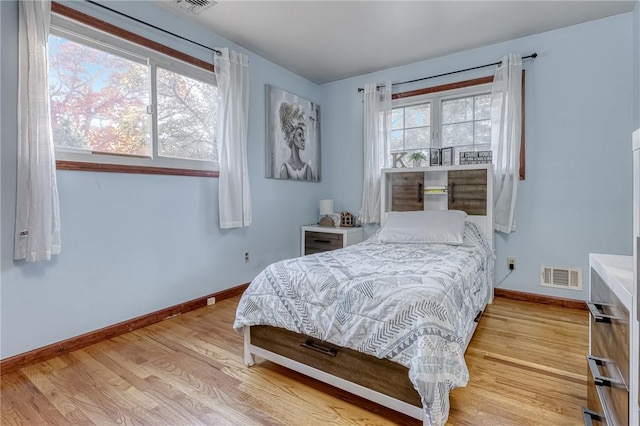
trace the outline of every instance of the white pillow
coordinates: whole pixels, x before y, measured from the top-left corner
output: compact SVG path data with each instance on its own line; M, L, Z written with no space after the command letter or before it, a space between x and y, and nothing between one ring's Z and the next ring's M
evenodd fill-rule
M387 219L379 233L379 240L384 243L439 243L457 245L463 244L465 224L467 213L459 210L431 210L427 211L389 212Z

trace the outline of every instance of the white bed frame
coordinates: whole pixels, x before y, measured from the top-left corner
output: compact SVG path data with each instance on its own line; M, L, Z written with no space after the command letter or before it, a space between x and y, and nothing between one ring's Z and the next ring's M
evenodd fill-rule
M364 398L394 410L408 415L419 420L423 420L423 409L381 393L325 372L251 344L250 335L250 327L244 327L244 361L247 366L252 366L255 362L254 355L258 356L333 386ZM424 422L425 426L430 425L430 422Z
M251 344L250 327L244 327L244 361L247 366L255 365L255 355L338 388L359 396L391 409L423 421L423 426L431 426L432 424L429 418L425 418L423 409L389 396L309 366L299 362ZM486 215L469 215L467 219L477 225L486 238L492 250L494 249L493 199L493 167L491 163L482 165L462 166L450 166L419 168L413 168L383 169L381 181L381 223L385 223L391 204L390 177L392 173L409 172L424 172L426 180L429 173L446 172L450 170L470 170L487 169ZM476 322L465 343L465 352L474 333L478 323ZM485 305L493 302L493 284Z
M424 410L420 407L418 407L344 379L330 374L307 365L251 344L250 327L244 327L244 363L249 367L255 364L255 355L333 386L364 398L371 401L419 420L423 420L423 426L431 426L430 420L424 418ZM465 343L465 351L468 346L477 326L477 322L475 322L472 330Z

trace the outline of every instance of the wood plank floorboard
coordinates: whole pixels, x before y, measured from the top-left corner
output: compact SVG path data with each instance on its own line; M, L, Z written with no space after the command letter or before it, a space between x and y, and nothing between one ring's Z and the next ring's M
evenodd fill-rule
M243 425L293 426L306 425L417 425L421 422L259 358L253 368L244 367L242 355L243 336L231 330L239 297L234 297L67 354L5 374L0 378L1 406L0 424L4 426L21 425ZM483 316L465 356L471 378L469 384L452 392L449 425L582 425L581 408L586 404L586 354L588 350L588 315L586 311L496 297Z

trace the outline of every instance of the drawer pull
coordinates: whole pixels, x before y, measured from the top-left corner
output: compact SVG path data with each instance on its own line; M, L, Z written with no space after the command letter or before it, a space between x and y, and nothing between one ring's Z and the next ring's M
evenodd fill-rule
M604 375L600 374L599 367L603 366L607 363L610 364L614 364L609 361L604 359L588 355L587 358L588 364L596 386L609 387L613 385L620 386L626 388L626 384L620 381Z
M593 411L583 407L582 409L584 425L587 426L593 426L593 421L603 422L605 421L604 416L600 413Z
M308 340L301 343L301 346L321 353L327 355L334 357L338 356L337 355L337 350L336 350L332 348L324 347L316 345L312 340Z
M323 243L328 244L332 242L330 240L314 239L314 242L321 243Z
M603 314L600 310L601 305L589 302L588 301L587 305L590 312L596 322L607 323L611 323L611 319L616 319L615 316Z

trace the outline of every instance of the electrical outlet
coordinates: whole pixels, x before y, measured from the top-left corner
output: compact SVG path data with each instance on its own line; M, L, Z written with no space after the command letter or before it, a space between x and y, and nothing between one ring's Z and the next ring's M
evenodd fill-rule
M509 270L515 270L516 264L516 258L512 257L508 257L507 260L507 265Z
M245 251L244 254L244 263L248 263L250 260L250 253L249 251Z
M207 304L208 306L213 305L214 305L216 301L215 298L216 297L210 297L208 298L207 299Z

